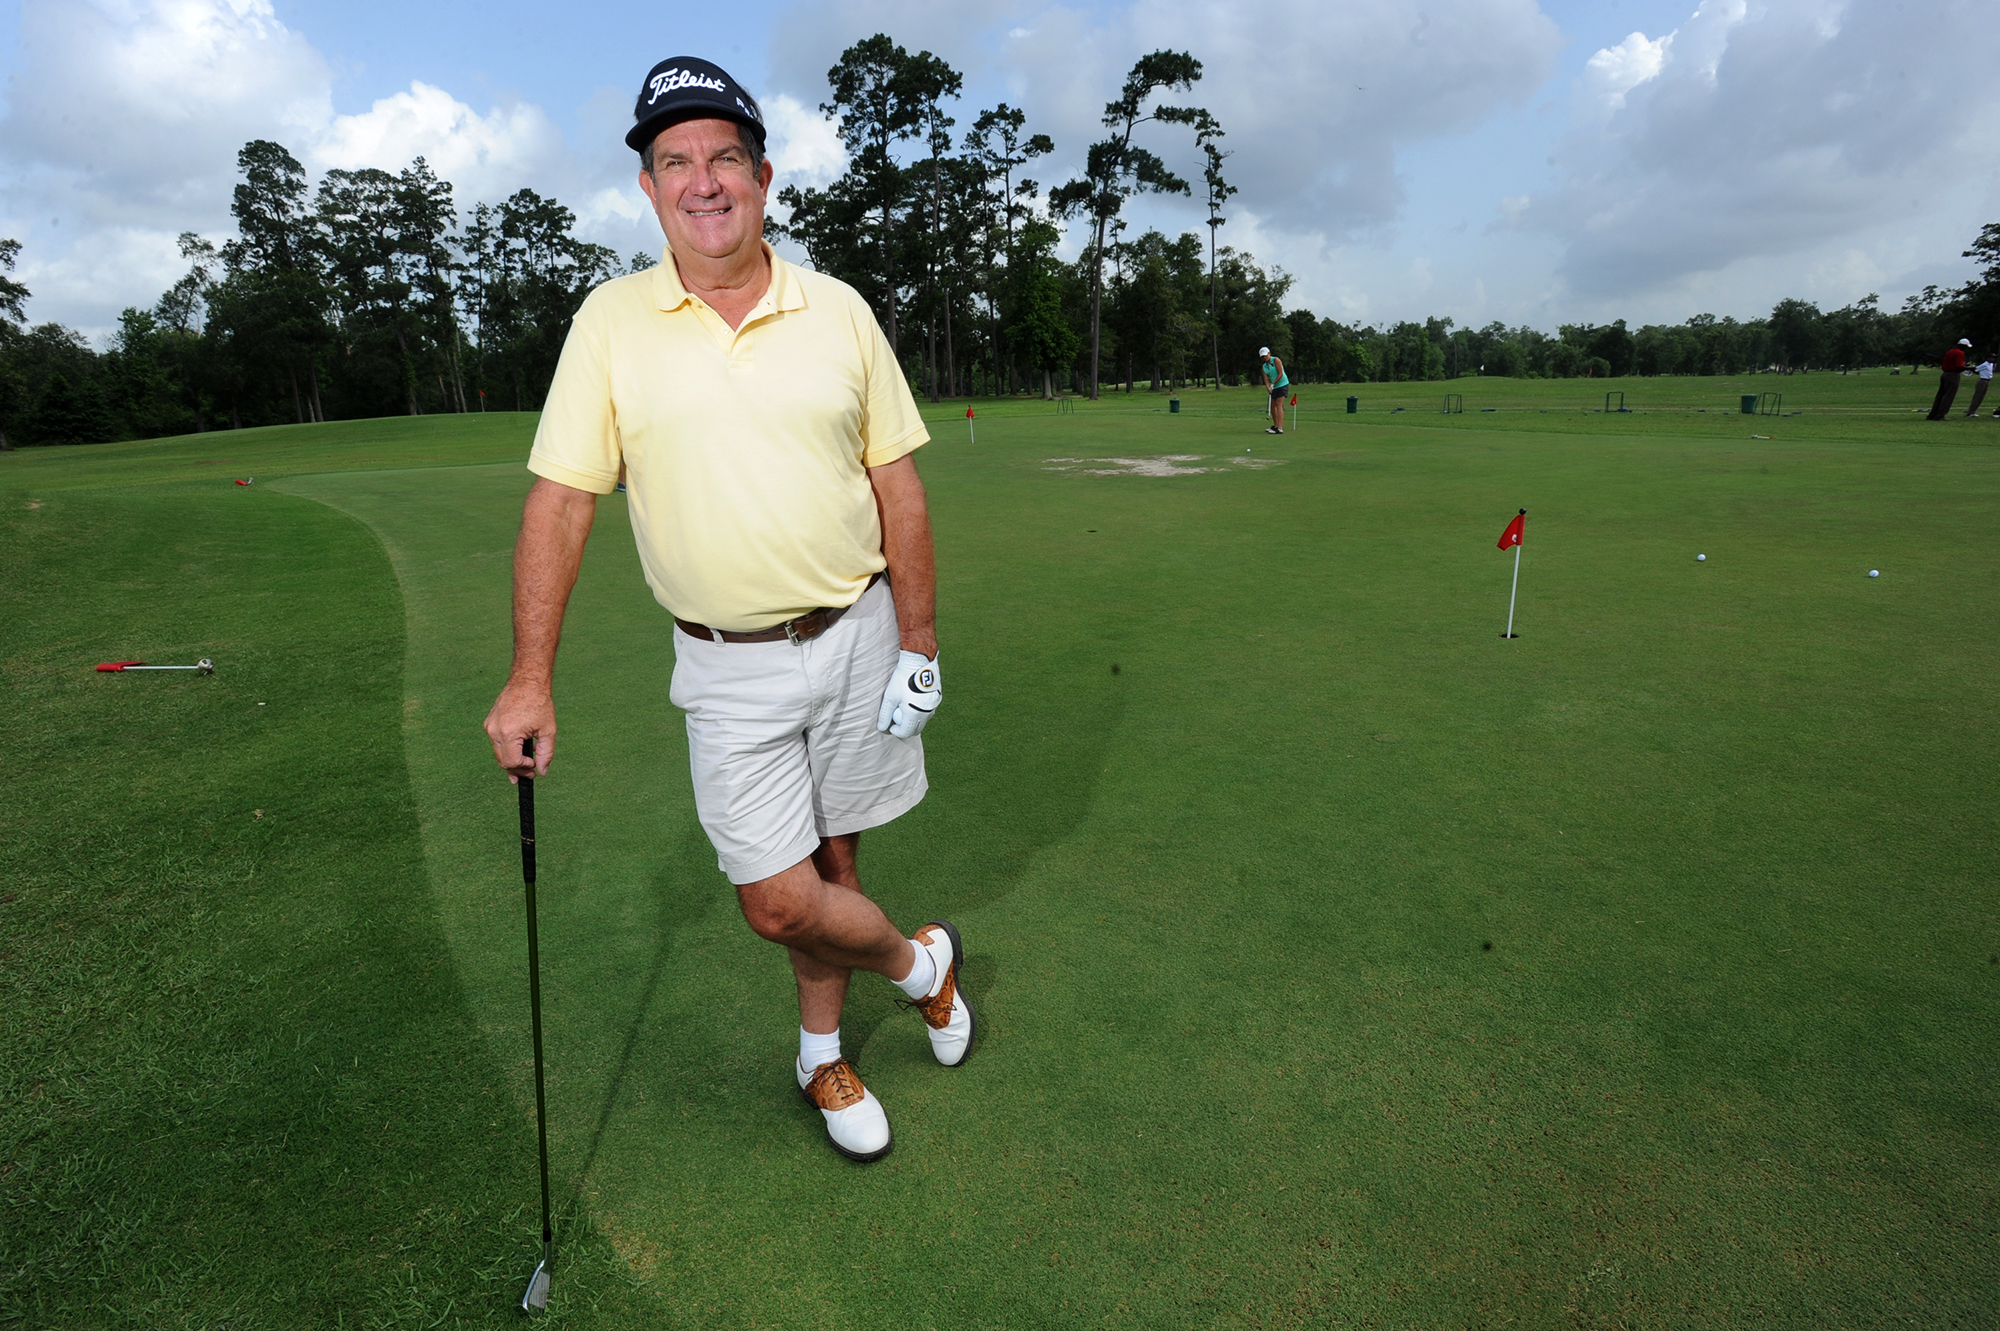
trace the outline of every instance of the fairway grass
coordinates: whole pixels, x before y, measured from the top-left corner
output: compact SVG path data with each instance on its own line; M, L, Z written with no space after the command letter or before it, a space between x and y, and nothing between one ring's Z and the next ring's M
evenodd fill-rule
M835 1157L789 1076L797 1011L782 954L749 934L693 816L667 620L641 582L621 495L603 501L560 658L558 761L537 793L553 1179L563 1212L552 1324L615 1327L1992 1325L2000 1298L2000 915L1994 837L2000 422L1921 423L1928 375L1776 378L1799 417L1734 416L1734 381L1617 380L1634 412L1604 416L1596 385L1462 380L1468 414L1442 416L1440 385L1303 387L1300 428L1262 435L1259 393L1117 396L1066 414L1028 402L939 407L922 461L938 534L945 704L925 738L933 792L913 814L863 839L862 878L899 923L957 922L983 1039L963 1069L939 1069L890 985L858 976L844 1023L847 1047L896 1126L894 1154L864 1169ZM535 1251L533 1106L514 808L478 726L506 670L509 561L532 417L343 423L0 457L1 654L18 746L0 840L0 1320L25 1326L310 1327L508 1324ZM1501 640L1512 559L1493 545L1517 507L1529 510L1515 642ZM204 656L215 677L95 675L96 660ZM1178 476L1090 475L1171 456Z

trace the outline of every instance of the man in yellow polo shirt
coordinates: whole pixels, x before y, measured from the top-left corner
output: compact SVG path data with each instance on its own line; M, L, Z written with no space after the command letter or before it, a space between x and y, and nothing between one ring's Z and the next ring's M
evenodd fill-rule
M892 1145L886 1114L840 1051L839 1018L852 969L875 971L898 985L925 1020L936 1060L957 1067L971 1050L975 1020L958 981L963 946L955 926L936 919L906 938L862 891L856 868L859 834L911 809L926 792L920 732L941 698L935 630L935 571L926 500L912 454L929 439L901 370L867 303L845 283L786 263L761 240L772 173L758 103L715 64L679 57L654 66L640 92L627 144L641 153L640 180L669 242L660 266L598 286L573 319L528 462L534 475L515 555L513 667L485 725L500 764L513 777L545 774L556 749L552 680L561 623L600 496L626 477L632 525L648 586L674 619L671 701L685 712L697 812L753 930L789 949L801 1010L798 1086L822 1112L833 1147L857 1161L879 1159Z

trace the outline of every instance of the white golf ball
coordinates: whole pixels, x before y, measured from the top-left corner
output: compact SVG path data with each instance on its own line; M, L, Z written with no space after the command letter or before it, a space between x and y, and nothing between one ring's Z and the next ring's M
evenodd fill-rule
M1704 553L1698 553L1697 558L1698 562L1705 562L1706 557Z
M1873 578L1879 577L1879 570L1870 569L1868 577L1869 576Z

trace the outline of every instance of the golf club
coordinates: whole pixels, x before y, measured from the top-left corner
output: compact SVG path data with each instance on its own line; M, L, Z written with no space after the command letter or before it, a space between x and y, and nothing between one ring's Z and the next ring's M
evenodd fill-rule
M553 1269L553 1245L549 1184L536 899L535 829L532 775L524 774L518 780L520 833L526 908L532 1030L542 1212L542 1257L530 1279L520 1307L528 1314L538 1314L546 1309ZM535 743L532 736L523 740L523 757L533 760Z
M142 670L187 671L195 671L204 674L212 674L214 669L213 662L208 658L203 658L193 665L150 665L140 661L125 661L100 663L95 668L97 672L112 673Z

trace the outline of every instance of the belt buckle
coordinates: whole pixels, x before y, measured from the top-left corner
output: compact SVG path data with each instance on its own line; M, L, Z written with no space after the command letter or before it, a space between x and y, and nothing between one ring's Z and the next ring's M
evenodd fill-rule
M787 620L781 626L784 630L786 638L791 645L798 646L802 645L802 641L796 630L797 620Z

